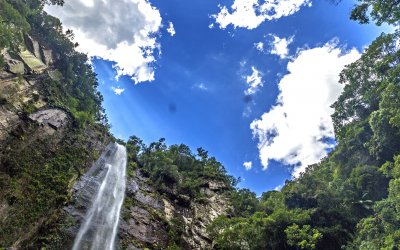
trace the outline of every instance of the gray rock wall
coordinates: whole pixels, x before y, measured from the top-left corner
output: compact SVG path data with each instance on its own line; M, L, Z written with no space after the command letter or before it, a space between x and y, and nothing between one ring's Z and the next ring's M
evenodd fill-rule
M121 249L142 249L147 248L152 249L167 248L172 242L173 233L180 232L182 241L179 246L185 249L212 249L212 242L207 233L206 228L217 216L226 214L230 206L228 200L223 191L225 186L211 185L213 189L206 187L202 190L208 197L207 201L200 203L189 199L188 203L179 200L184 198L179 194L173 192L167 195L162 194L153 187L147 178L143 176L138 169L130 179L129 177L127 184L127 194L125 204L122 213L119 235Z

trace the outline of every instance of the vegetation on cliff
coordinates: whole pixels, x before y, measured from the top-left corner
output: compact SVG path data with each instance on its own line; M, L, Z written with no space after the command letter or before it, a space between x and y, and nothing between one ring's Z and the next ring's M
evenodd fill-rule
M188 146L183 144L167 146L164 139L160 139L158 142L154 142L147 146L137 136L132 136L126 144L128 153L128 171L132 171L139 168L143 174L147 175L158 190L165 193L173 193L181 195L185 195L192 199L199 200L203 199L200 191L201 187L208 187L212 181L215 185L222 186L223 189L232 190L237 183L236 179L228 175L223 165L213 157L208 157L208 152L201 148L197 148L197 154L193 154Z
M61 75L61 77L50 77L50 75L42 75L40 80L41 88L41 93L49 105L64 108L71 112L78 124L82 127L90 123L101 122L106 126L107 120L101 105L103 98L97 89L98 84L96 76L85 54L77 52L74 48L79 45L72 43L70 39L73 35L72 31L68 30L63 34L62 24L59 19L49 15L43 11L43 6L47 1L27 1L18 0L14 1L0 0L0 21L3 20L0 24L0 50L7 48L11 54L17 52L24 46L24 35L28 33L34 38L38 40L40 44L53 52L56 59L54 63L53 68L57 70L55 74ZM58 4L63 4L59 1L52 1L49 3Z
M25 96L22 98L31 98L30 102L25 102L22 107L18 106L8 97L3 97L1 104L2 108L18 115L18 124L0 145L0 209L0 248L7 247L25 248L35 241L39 241L42 247L46 242L46 229L53 227L52 223L57 219L60 210L70 198L70 191L74 182L99 155L98 152L109 139L108 124L101 105L102 97L97 90L98 83L94 72L88 62L86 55L75 51L76 44L70 42L71 31L63 32L60 21L44 12L43 7L45 3L62 4L62 1L46 1L0 0L0 51L6 48L9 54L17 55L26 45L27 34L37 40L42 47L52 51L54 62L45 73L15 76L18 81L32 81L38 91L33 98ZM62 128L54 128L55 132L50 132L30 119L29 115L39 109L35 104L40 98L45 104L41 109L56 108L67 113L69 117ZM4 59L1 55L1 62L4 63ZM15 92L20 91L17 85ZM14 77L10 73L8 77ZM25 93L14 93L20 95Z

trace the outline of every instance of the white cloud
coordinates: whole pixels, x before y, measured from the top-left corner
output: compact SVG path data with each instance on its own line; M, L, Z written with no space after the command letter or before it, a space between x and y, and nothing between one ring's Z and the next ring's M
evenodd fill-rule
M250 126L254 136L258 141L259 156L264 169L268 168L269 161L274 160L287 165L295 166L293 174L296 178L308 165L316 163L327 154L326 150L334 146L322 139L335 137L331 117L333 111L330 107L338 97L344 86L338 83L340 72L344 66L358 59L361 54L356 50L344 51L335 44L329 43L324 46L300 51L295 59L289 62L287 68L289 73L283 77L279 83L280 94L277 99L277 104L259 118L253 121Z
M173 36L177 33L176 32L174 28L174 26L172 22L169 22L169 27L167 28L167 32L172 36Z
M250 161L248 162L244 162L243 165L244 166L246 170L251 170L252 168L252 162Z
M262 23L266 20L272 20L291 15L299 11L302 6L311 6L311 0L240 0L234 0L233 5L229 9L225 6L219 6L221 11L217 14L211 16L219 26L221 29L225 29L229 25L233 25L235 29L237 27L251 29L257 28Z
M162 20L159 11L146 0L121 0L117 1L107 0L98 1L88 0L70 0L65 2L64 6L46 6L45 10L49 13L59 18L62 22L65 29L73 29L75 36L75 41L79 43L78 50L92 56L96 56L114 62L114 67L117 72L117 77L124 75L131 76L135 83L154 80L154 69L152 65L156 60L156 51L160 52L160 45L158 44L156 35L159 31Z
M263 86L262 77L262 75L260 71L258 71L253 65L252 70L252 74L248 76L246 76L246 82L249 86L248 89L246 89L244 93L247 95L251 95L255 94L258 90L259 88Z
M124 88L116 87L111 87L112 91L117 95L121 95L125 90Z
M271 44L271 48L270 53L273 54L277 55L282 59L284 59L288 57L289 51L288 47L293 41L293 36L288 38L279 38L278 36L272 35L273 39L272 43Z
M259 43L255 43L254 46L258 51L263 52L264 52L264 43L262 42L257 42Z
M293 42L294 38L294 36L293 36L286 38L281 38L273 34L268 35L264 37L268 37L272 38L272 40L268 39L270 41L267 41L268 45L266 47L264 43L265 42L259 41L261 42L254 43L254 47L259 51L262 53L268 53L272 54L277 55L282 59L286 59L287 58L289 54L289 50L288 46Z

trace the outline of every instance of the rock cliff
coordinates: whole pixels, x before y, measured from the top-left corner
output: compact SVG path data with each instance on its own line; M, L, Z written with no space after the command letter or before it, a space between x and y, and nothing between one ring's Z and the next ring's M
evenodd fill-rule
M126 196L121 214L118 237L117 241L120 249L166 249L172 246L178 247L178 249L212 249L212 241L209 237L206 229L213 219L220 215L226 215L230 208L229 200L225 192L226 187L222 184L212 182L201 189L207 198L201 202L192 200L172 190L168 193L161 192L151 184L148 177L144 176L140 170L135 170L127 180ZM60 218L51 226L51 233L45 237L53 239L45 245L49 249L70 249L86 213L90 207L92 199L96 194L99 188L99 184L106 174L105 162L101 158L76 182L72 189L70 202L62 209ZM110 153L113 143L104 150L103 155Z
M230 204L225 192L226 187L213 182L201 189L207 198L201 201L195 201L172 190L168 193L160 193L138 169L128 180L127 195L122 214L122 219L119 236L121 247L125 249L142 249L146 248L155 249L165 249L172 246L171 242L178 239L179 245L178 247L184 249L212 249L212 241L207 234L206 229L213 219L220 215L226 215L230 207Z
M80 174L84 173L92 163L100 154L111 139L111 137L101 124L91 124L78 129L76 120L69 110L61 105L50 104L46 95L48 79L52 79L60 84L64 84L62 76L57 79L53 76L60 75L58 68L52 65L53 59L51 50L45 47L31 37L25 36L25 46L19 55L15 55L11 58L6 49L1 53L5 53L6 65L4 70L0 68L0 248L23 249L38 249L46 244L46 230L55 228L55 224L63 215L60 208L69 202L73 184ZM22 68L9 68L19 64Z

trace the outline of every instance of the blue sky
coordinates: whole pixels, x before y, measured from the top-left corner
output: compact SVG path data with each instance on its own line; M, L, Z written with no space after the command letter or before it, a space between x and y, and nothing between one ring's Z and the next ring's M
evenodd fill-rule
M140 0L138 4L130 0L121 1L119 5L80 0L74 0L61 9L57 7L48 8L49 13L60 17L65 27L74 29L83 51L94 57L92 61L100 83L99 89L104 97L104 104L114 135L125 140L131 135L137 135L147 143L165 137L168 144L183 143L194 149L202 147L224 164L229 173L243 179L239 186L249 188L260 195L264 191L278 188L288 179L304 170L306 165L315 162L325 155L334 145L329 106L343 88L337 84L337 74L344 65L357 59L361 50L385 29L370 25L360 25L348 19L353 2L345 1L336 6L327 1L307 1L286 14L278 15L278 6L274 17L268 16L269 12L256 22L249 23L250 15L240 16L232 9L233 0L220 1ZM100 8L111 8L112 14L121 18L124 22L115 21L110 31L87 20L81 20L73 7L74 3L86 9L84 15L93 15L102 21ZM216 18L225 6L229 14L224 20ZM247 4L253 0L236 0L238 4ZM175 32L173 36L168 28L172 25ZM259 1L260 5L269 1ZM260 16L259 9L254 13ZM244 167L244 161L250 170Z

